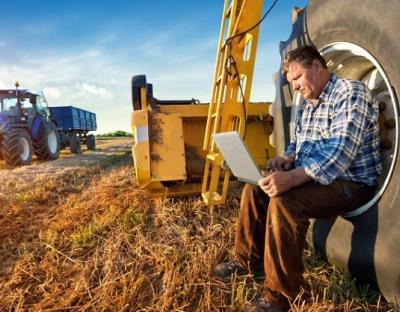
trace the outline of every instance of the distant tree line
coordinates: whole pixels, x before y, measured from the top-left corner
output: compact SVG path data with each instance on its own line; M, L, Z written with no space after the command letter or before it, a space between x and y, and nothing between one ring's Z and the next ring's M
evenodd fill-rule
M117 131L102 134L98 134L95 136L100 137L131 137L132 135L132 133L126 131L120 130L115 130Z

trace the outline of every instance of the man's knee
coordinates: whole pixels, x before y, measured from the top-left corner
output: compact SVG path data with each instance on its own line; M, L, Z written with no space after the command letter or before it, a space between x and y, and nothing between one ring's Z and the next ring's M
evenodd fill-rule
M260 187L252 184L246 183L242 191L241 200L241 206L247 206L251 205L252 206L254 205L262 207L268 205L269 199L268 195L265 194Z
M298 208L297 201L291 193L290 191L287 192L282 194L278 196L270 198L269 209L271 209L271 212L275 214L278 213L291 214L295 213L296 215L298 212Z
M254 192L257 187L257 186L254 185L249 183L246 183L244 187L243 188L242 193L242 197L245 193L246 194Z
M288 191L278 196L272 197L271 198L271 202L274 202L276 206L285 207L290 207L292 206L294 202L291 195L290 196L290 191Z
M269 213L272 223L280 223L283 219L290 224L293 230L297 232L308 227L309 223L309 219L307 216L306 210L302 204L298 200L297 196L293 196L289 191L279 196L271 198L268 208Z

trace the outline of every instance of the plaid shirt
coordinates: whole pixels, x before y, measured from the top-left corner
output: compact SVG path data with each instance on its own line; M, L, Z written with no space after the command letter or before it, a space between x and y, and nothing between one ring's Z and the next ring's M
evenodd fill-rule
M307 175L316 181L326 185L331 183L335 179L360 183L372 186L377 185L377 180L382 172L382 162L380 154L380 148L378 117L379 113L378 105L367 86L358 81L345 80L332 75L319 98L318 104L314 106L306 99L301 106L296 116L294 136L287 149L285 155L295 157L295 167L303 167Z

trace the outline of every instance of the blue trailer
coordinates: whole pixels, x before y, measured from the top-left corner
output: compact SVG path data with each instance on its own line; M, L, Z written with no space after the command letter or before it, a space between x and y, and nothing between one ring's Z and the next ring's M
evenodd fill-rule
M85 144L89 150L95 150L95 138L93 134L88 134L89 131L94 131L97 129L96 114L73 106L59 106L57 107L50 107L49 106L52 118L55 122L60 138L60 148L64 148L69 147L71 152L77 154L81 153L81 143Z

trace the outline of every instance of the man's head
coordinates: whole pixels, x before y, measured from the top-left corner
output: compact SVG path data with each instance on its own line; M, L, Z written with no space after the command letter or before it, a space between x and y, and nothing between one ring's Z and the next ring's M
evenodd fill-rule
M326 62L315 47L305 46L289 52L285 57L282 63L282 71L294 90L300 92L305 99L313 100L319 97L330 77Z

